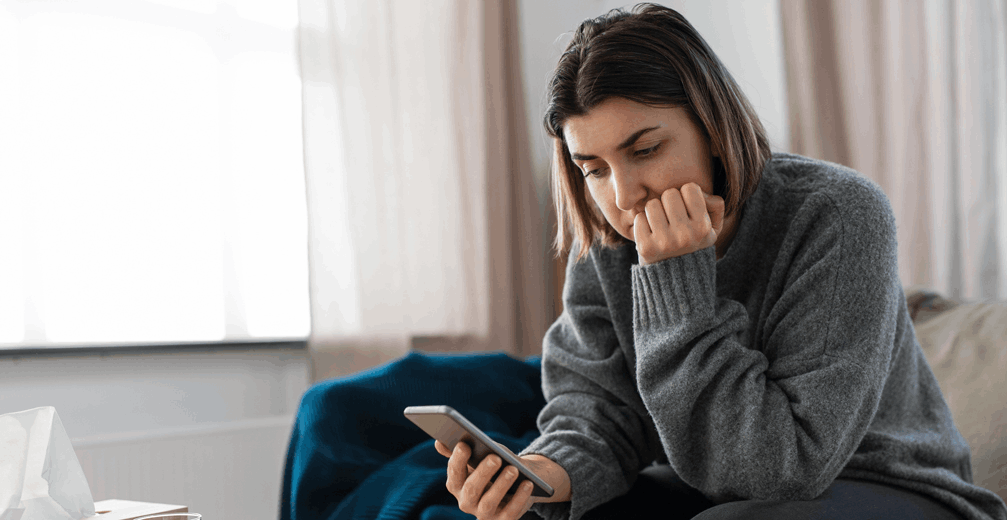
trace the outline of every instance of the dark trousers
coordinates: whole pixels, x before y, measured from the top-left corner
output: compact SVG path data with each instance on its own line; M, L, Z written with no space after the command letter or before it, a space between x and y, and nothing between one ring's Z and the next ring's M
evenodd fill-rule
M686 484L666 465L654 465L643 470L634 486L628 493L590 511L584 516L584 520L644 518L711 520L840 520L845 519L868 520L961 520L961 516L945 505L929 497L904 489L866 481L839 478L818 498L808 501L783 501L749 500L715 505L696 490Z

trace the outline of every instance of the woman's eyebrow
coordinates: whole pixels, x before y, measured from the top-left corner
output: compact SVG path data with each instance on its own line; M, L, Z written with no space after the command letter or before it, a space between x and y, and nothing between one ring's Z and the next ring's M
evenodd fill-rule
M620 144L617 146L617 150L622 150L631 146L642 136L648 132L660 128L660 125L642 129L635 132ZM593 155L586 155L578 153L572 153L571 156L574 160L578 160L585 161L597 159L597 156Z

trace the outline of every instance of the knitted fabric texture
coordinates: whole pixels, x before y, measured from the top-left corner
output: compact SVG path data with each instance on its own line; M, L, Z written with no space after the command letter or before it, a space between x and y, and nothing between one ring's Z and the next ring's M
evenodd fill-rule
M580 263L570 258L564 295L564 313L546 334L542 363L546 405L537 419L541 435L521 454L542 453L565 468L572 482L572 502L534 505L534 510L549 520L578 519L587 511L628 491L642 468L656 461L668 462L683 481L717 503L747 499L808 500L818 496L838 477L863 479L909 489L930 496L971 519L1007 519L1007 509L997 495L971 483L970 454L915 337L897 268L896 225L888 200L878 186L847 167L779 153L766 165L759 188L744 205L735 239L722 259L716 260L713 247L641 267L632 243L614 249L595 247Z

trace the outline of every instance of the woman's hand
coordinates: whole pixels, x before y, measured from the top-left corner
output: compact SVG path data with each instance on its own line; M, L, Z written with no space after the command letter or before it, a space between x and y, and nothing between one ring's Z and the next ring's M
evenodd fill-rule
M643 212L636 215L633 228L634 237L641 264L645 265L694 252L715 244L722 228L725 204L721 197L703 193L697 183L687 183L679 189L672 188L664 192L659 199L652 199L648 201Z
M447 473L447 488L456 498L462 511L476 516L480 520L515 520L521 517L533 503L566 501L570 500L570 488L569 477L563 468L548 458L538 455L530 455L519 458L525 465L554 488L554 497L531 497L533 486L530 481L525 480L513 496L505 497L507 491L520 476L516 468L508 465L491 485L490 481L503 462L497 455L486 456L474 470L467 463L471 454L468 444L459 442L452 451L438 440L434 445L439 453L449 458Z

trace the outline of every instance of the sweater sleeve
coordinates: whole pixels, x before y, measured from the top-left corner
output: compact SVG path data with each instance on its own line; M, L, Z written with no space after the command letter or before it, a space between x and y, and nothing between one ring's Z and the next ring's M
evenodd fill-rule
M655 459L660 452L659 439L629 372L631 366L614 328L605 295L592 258L588 256L581 261L569 260L564 293L564 312L548 331L544 340L542 364L544 393L547 403L537 418L541 436L520 454L540 454L554 461L567 471L571 482L571 502L534 504L533 510L545 518L552 520L568 519L577 520L587 511L628 491L641 468Z
M682 479L717 502L743 499L808 500L818 496L829 486L850 459L867 430L878 407L892 355L901 284L897 274L895 224L887 199L880 191L858 183L840 197L820 193L810 196L792 221L769 283L761 316L748 316L743 304L716 296L716 271L713 247L647 266L634 266L632 275L637 378L642 398L654 422L670 462ZM752 319L761 320L752 337L742 338Z

